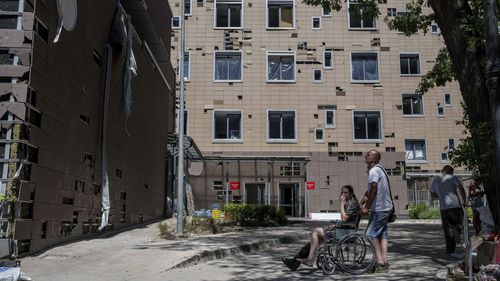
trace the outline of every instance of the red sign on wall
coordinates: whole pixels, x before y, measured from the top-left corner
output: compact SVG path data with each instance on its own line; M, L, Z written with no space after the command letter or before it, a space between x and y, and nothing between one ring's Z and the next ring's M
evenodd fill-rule
M315 188L315 182L313 181L308 181L307 183L306 181L306 186L308 190L314 190Z
M240 190L240 182L230 182L229 185L229 189L232 190Z

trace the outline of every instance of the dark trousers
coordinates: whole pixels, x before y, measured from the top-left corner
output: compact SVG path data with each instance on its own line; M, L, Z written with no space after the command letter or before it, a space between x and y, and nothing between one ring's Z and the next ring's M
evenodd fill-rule
M446 245L446 249L449 254L455 252L456 244L460 242L460 234L462 233L463 225L463 218L464 214L462 208L453 208L441 210L442 227L443 229Z

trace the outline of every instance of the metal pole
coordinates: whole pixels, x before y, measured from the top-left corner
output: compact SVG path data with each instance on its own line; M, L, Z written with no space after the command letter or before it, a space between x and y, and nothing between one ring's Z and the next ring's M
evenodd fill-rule
M222 166L225 168L226 172L225 177L226 187L226 191L225 204L227 205L229 202L229 173L228 168L229 162L226 162L226 165Z
M309 217L309 202L307 186L307 175L308 177L307 170L308 166L306 161L306 163L304 163L304 189L305 197L304 195L305 204L304 217L307 218Z
M489 97L491 117L493 133L495 144L495 191L494 193L496 198L489 198L489 200L494 200L499 203L500 197L500 132L500 104L498 94L498 82L500 75L500 59L498 53L498 24L496 10L497 12L496 0L485 0L484 3L485 25L486 41L486 50L487 60L486 71L487 85L489 93ZM497 213L492 217L496 218L495 223L498 226L500 219L500 209L497 204L496 210L490 210Z
M179 151L178 156L178 171L177 175L178 179L177 194L177 236L183 236L183 228L184 192L184 66L185 44L185 0L180 3L181 9L180 24L181 29L180 34L180 44L179 67L179 71L178 75L179 79L179 97L178 128Z

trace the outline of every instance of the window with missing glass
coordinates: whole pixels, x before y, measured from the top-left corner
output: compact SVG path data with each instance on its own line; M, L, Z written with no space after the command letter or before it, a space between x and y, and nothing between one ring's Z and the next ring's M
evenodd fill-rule
M241 130L242 124L241 111L232 111L216 110L213 115L214 133L213 137L214 141L221 140L230 140L241 141Z
M452 102L451 93L445 93L444 96L444 105L447 106L452 106Z
M330 129L336 128L335 127L335 123L336 125L335 118L335 110L326 110L325 113L325 128Z
M420 67L420 61L419 54L415 53L401 53L400 56L400 71L401 75L419 75L421 74Z
M294 0L267 0L267 28L280 29L293 29L295 25L294 22L295 14L294 7L295 5Z
M314 69L313 72L313 81L316 83L322 82L323 80L322 70L320 69Z
M349 29L365 29L372 30L377 28L375 18L370 14L373 14L366 9L363 5L354 0L349 0L349 18L348 16L349 24Z
M242 52L238 51L223 51L219 52L215 52L214 73L214 80L220 82L241 81L243 68L242 67Z
M187 16L191 16L192 14L192 0L184 0L184 7L185 15Z
M323 68L326 69L333 69L333 51L324 51L323 54Z
M324 143L324 129L322 128L316 128L315 131L315 143Z
M371 141L378 142L382 141L382 134L381 111L353 111L353 131L355 141Z
M184 66L183 64L184 70L183 68L184 76L184 80L186 81L190 81L190 52L185 52L184 55Z
M406 160L411 161L425 161L427 160L426 155L426 144L424 139L409 139L405 140L405 148Z
M321 29L321 17L312 17L311 19L312 29L315 30Z
M410 116L415 115L419 116L423 115L423 105L422 96L417 94L403 94L402 96L403 110L403 115L407 115Z
M243 4L243 0L215 0L215 28L242 28L242 19L243 15L242 12Z
M268 113L268 140L275 140L279 141L281 140L294 141L296 138L296 116L295 111L279 111L270 110Z
M295 52L268 52L267 57L267 82L295 82Z
M351 80L354 82L379 82L378 63L378 53L374 52L366 53L362 53L353 52L351 55Z
M0 64L3 65L13 65L14 61L14 56L16 55L9 53L9 49L0 49Z

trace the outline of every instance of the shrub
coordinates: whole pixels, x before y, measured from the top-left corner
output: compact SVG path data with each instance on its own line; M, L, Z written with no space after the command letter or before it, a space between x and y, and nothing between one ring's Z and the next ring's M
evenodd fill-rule
M175 227L171 226L166 222L160 222L159 225L160 237L171 240L175 239L176 237Z
M441 217L439 209L431 207L424 203L420 203L418 204L413 206L409 211L409 217L413 219L437 219Z
M224 207L225 217L231 218L232 222L238 224L242 226L264 226L283 225L288 222L285 214L283 210L279 210L276 206L266 205L257 205L247 204L243 205L237 204L229 204Z

